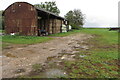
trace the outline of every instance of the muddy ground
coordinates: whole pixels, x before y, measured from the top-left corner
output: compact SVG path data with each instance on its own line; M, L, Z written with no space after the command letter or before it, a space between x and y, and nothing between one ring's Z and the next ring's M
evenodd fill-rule
M15 77L23 75L25 75L29 74L32 70L32 66L35 64L44 64L48 59L49 61L48 57L52 57L56 56L61 53L72 53L76 52L74 50L75 46L76 48L80 46L82 46L81 48L87 49L88 47L82 45L78 45L78 43L81 43L90 38L92 38L92 36L90 35L83 34L77 33L79 34L74 34L69 36L63 37L52 37L56 39L54 39L50 41L44 43L40 43L32 45L12 45L7 48L3 49L2 56L2 69L3 75L2 73L3 78L8 78ZM61 58L66 58L65 56L64 56ZM68 59L69 59L71 58L67 58Z

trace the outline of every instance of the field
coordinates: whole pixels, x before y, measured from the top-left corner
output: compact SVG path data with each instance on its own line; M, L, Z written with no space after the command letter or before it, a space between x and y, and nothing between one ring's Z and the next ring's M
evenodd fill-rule
M83 30L79 32L83 33L90 34L94 35L94 38L87 41L88 42L82 43L88 45L92 45L93 47L86 51L80 49L76 49L80 52L75 54L78 55L76 57L76 61L70 62L72 61L68 61L64 62L65 67L66 65L66 69L69 73L69 77L75 78L75 77L79 78L78 77L82 78L80 77L88 78L92 77L96 78L94 77L101 78L113 78L118 77L118 61L117 63L118 57L118 32L114 31L108 31L108 29L83 29ZM81 58L77 57L78 56L80 55L82 55L86 56L86 57L79 59Z
M85 42L82 43L82 45L92 46L89 50L77 49L75 50L80 52L75 53L75 61L73 61L63 60L61 64L63 64L62 65L61 69L65 71L69 74L65 77L61 77L64 78L118 78L118 73L119 69L118 62L118 32L116 31L110 31L107 29L81 29L83 30L78 30L66 33L60 33L51 35L54 36L58 36L60 37L67 36L71 34L75 34L79 33L90 34L94 36L94 38L90 39L89 39ZM50 65L48 66L52 67L56 65L56 63L49 63ZM40 78L43 76L38 75L36 76L32 76L35 77ZM78 57L80 56L84 56L82 58ZM58 67L60 66L55 66ZM64 54L66 54L65 52Z
M67 74L68 75L64 77L60 76L63 78L116 78L120 77L118 75L119 68L118 63L118 32L116 31L110 31L107 29L83 29L79 30L74 30L67 33L61 33L55 34L45 37L39 37L27 36L29 37L23 36L5 36L1 37L4 39L2 40L4 43L21 44L35 44L51 40L52 39L54 39L54 37L58 37L61 38L63 37L72 35L73 36L76 34L81 34L92 35L92 38L90 38L81 43L78 44L81 45L88 46L90 47L86 50L80 48L76 48L75 51L79 51L73 54L75 55L74 58L76 60L71 61L67 60L61 60L61 62L59 66L57 65L58 63L56 62L51 64L49 61L52 62L51 60L53 60L57 61L55 57L55 60L54 57L50 58L50 60L48 60L47 67L49 67L49 68L54 66L55 67L64 70ZM39 67L42 69L41 66L42 68L41 64L40 67L39 64L35 64L33 68L36 69L36 72L39 72ZM37 75L32 75L26 77L28 77L41 78L42 76L37 73ZM69 54L65 53L64 54L69 56ZM37 70L36 68L37 65ZM58 57L57 59L59 59ZM55 66L56 65L58 66Z

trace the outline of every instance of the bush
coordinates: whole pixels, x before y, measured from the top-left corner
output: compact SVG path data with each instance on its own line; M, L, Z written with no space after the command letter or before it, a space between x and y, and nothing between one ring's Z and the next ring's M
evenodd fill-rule
M72 25L72 29L74 29L78 30L82 28L83 27L81 27L78 25L72 24L71 27Z

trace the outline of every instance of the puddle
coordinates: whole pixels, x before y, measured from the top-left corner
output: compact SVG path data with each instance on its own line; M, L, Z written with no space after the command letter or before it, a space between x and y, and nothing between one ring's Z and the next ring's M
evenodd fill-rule
M62 70L55 68L57 69L52 68L54 69L48 69L45 71L41 73L40 74L41 77L44 78L57 78L66 77L68 75L63 71Z
M86 55L80 55L80 57L86 57Z
M72 55L73 54L80 52L81 51L72 51Z
M7 57L5 56L0 56L0 58Z
M17 48L17 50L22 50L24 48Z
M45 74L47 78L56 78L65 77L66 75L67 74L63 71L59 69L50 69L46 71Z

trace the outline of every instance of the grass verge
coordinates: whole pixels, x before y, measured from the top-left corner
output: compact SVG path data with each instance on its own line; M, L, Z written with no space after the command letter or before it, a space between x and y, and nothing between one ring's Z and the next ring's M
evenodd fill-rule
M53 39L48 37L44 37L30 36L16 36L4 35L6 36L2 36L2 42L10 43L17 44L32 44L45 42L50 40Z

